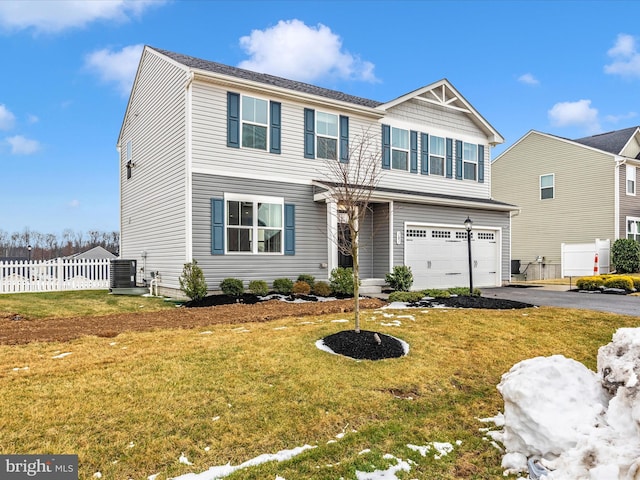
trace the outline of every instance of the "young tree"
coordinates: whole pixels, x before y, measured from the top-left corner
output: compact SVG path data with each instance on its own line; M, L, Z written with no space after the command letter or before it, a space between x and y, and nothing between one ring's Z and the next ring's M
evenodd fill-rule
M328 185L332 199L337 205L337 213L340 217L339 223L345 223L345 229L340 229L330 236L330 240L336 243L339 252L352 258L353 264L355 331L360 333L360 313L359 300L360 268L358 255L360 247L360 232L366 216L370 209L371 198L382 176L379 135L372 134L369 130L364 130L361 135L352 137L347 155L339 160L336 147L334 158L328 159L325 164L327 169Z

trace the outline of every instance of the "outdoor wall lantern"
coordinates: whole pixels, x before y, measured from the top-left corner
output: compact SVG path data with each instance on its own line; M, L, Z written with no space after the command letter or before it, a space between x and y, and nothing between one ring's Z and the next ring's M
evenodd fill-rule
M473 223L469 216L464 222L464 226L467 232L468 253L469 275L469 283L470 295L473 295L473 281L472 262L471 243L472 227Z
M28 254L28 260L30 263L31 259L32 246L30 245L27 246Z

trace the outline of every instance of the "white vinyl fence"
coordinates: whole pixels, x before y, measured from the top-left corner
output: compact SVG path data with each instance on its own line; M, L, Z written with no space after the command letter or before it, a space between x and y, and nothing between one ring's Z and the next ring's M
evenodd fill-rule
M60 259L45 261L22 261L0 262L0 294L5 293L37 292L75 290L110 289L110 259Z
M590 276L595 274L596 267L598 274L609 273L610 267L610 239L604 240L596 239L594 243L574 244L567 244L563 243L561 247L562 263L562 277L583 276Z

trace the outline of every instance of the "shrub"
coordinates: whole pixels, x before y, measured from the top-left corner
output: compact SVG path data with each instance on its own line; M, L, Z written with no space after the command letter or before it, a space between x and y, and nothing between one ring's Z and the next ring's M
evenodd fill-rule
M468 287L453 287L448 289L448 290L451 295L464 296L470 296L469 289ZM478 288L474 288L472 296L481 296L481 292Z
M390 293L388 298L389 302L417 302L421 300L425 296L423 292L418 292L397 291Z
M617 239L614 243L611 249L611 262L617 273L632 273L640 271L640 243L632 239Z
M332 292L331 288L327 282L321 281L319 281L314 283L313 289L313 293L318 296L325 297L329 297L332 293Z
M242 280L235 278L225 278L220 284L220 288L225 294L238 297L244 293L244 288Z
M385 278L386 282L396 291L402 291L406 292L409 291L413 283L413 277L410 266L400 265L402 266L394 266L392 273L386 273Z
M313 290L313 288L315 284L315 277L309 274L300 274L297 279L297 281L301 281L306 282Z
M203 299L207 295L208 287L206 283L202 269L197 265L197 261L195 259L193 262L184 264L182 275L179 279L180 290L189 298L196 301Z
M354 280L352 268L338 267L332 270L330 278L330 289L336 294L353 295L354 291Z
M250 292L258 296L263 296L267 295L269 290L267 282L262 280L254 280L249 282L248 289Z
M576 280L576 287L581 290L585 290L590 291L597 290L604 285L605 279L601 276L588 276L586 277L581 277Z
M434 298L449 298L451 294L448 290L436 289L427 289L422 292L424 296L426 296Z
M287 278L278 278L273 281L273 288L275 292L280 294L287 295L291 294L294 284L292 280Z
M634 285L634 287L636 291L640 290L640 277L631 277Z
M292 293L299 295L307 295L311 292L311 288L309 284L307 282L303 281L297 281L293 284Z
M632 278L628 276L616 276L605 281L603 285L607 288L612 288L623 289L628 292L634 291L634 283Z

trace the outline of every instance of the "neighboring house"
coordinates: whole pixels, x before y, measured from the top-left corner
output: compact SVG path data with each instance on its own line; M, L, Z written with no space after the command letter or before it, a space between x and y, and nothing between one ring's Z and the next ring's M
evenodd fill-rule
M66 258L79 259L114 259L118 257L101 246L96 246L86 251L79 253L74 254Z
M467 239L463 224L468 215L474 223L474 286L500 285L509 279L510 215L516 208L490 198L490 147L503 142L502 136L444 79L385 103L370 100L300 82L232 67L145 46L119 136L121 201L120 258L147 262L145 272L139 272L138 283L150 282L150 272L156 272L161 292L177 291L184 264L195 259L203 270L210 290L217 290L222 279L229 277L270 282L284 276L295 280L302 273L326 280L334 267L348 265L351 259L340 254L332 239L341 227L339 209L331 194L327 173L327 161L353 161L348 152L366 132L373 132L381 160L382 178L373 196L361 240L360 261L362 279L382 284L394 265L411 265L415 278L414 288L468 286Z
M502 201L516 203L521 209L520 214L513 217L511 239L512 259L520 261L520 272L526 273L528 279L561 277L561 244L592 243L597 239L614 241L619 238L634 238L640 241L640 197L637 193L637 169L640 165L640 127L633 127L579 139L571 140L531 130L495 159L492 165L492 196Z

